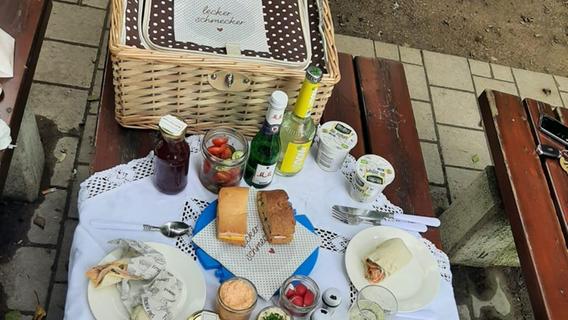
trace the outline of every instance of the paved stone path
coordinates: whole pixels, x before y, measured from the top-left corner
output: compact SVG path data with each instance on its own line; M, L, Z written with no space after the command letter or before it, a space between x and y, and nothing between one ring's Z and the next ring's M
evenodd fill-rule
M9 309L19 310L25 315L23 319L31 319L35 305L34 290L38 293L41 302L48 310L48 319L62 319L67 285L67 269L69 250L73 232L78 222L77 207L77 196L79 185L89 174L88 165L90 161L108 36L108 0L55 0L29 99L28 105L38 117L43 142L54 146L48 150L47 161L53 172L48 185L57 188L55 192L47 194L39 203L34 214L47 218L47 225L43 230L32 224L26 236L22 235L18 250L8 263L0 266L0 281L7 297L5 303ZM336 35L337 45L340 51L363 56L388 58L404 63L423 153L426 163L431 192L438 212L442 212L491 160L481 122L476 96L486 88L490 88L548 102L555 105L568 107L568 78L522 70L500 65L358 38ZM48 131L49 124L55 129Z

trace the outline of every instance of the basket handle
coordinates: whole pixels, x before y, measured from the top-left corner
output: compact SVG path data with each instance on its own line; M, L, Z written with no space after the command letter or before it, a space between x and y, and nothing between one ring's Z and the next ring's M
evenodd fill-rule
M212 73L208 76L209 84L214 88L220 91L234 92L238 92L247 90L251 87L252 82L248 77L240 73L230 72L218 70Z

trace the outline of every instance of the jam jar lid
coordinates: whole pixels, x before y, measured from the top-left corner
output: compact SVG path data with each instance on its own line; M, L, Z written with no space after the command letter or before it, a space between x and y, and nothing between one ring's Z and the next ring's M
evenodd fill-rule
M207 310L200 310L190 316L187 320L218 320L220 319L218 314L214 312Z
M180 139L184 137L187 129L187 124L180 118L176 116L170 115L165 116L161 117L158 125L160 131L164 137L172 139Z

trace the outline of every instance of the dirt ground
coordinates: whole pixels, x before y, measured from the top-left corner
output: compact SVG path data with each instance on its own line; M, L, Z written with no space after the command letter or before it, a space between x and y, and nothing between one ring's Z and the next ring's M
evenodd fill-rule
M331 7L337 33L361 37L423 49L446 53L536 71L568 76L568 0L329 0Z

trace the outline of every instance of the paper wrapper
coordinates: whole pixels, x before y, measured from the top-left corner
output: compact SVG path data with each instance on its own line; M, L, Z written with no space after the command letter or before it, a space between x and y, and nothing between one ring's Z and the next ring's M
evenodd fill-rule
M319 238L299 223L297 223L293 241L289 244L271 244L267 242L257 210L256 197L258 190L251 188L249 194L248 230L245 247L228 244L217 239L215 219L193 238L193 242L219 262L227 269L234 274L248 279L256 286L259 296L266 300L270 299L281 285L319 246Z
M128 273L141 278L144 280L124 280L118 286L122 301L131 314L140 311L135 309L141 306L144 310L148 318L154 320L163 320L172 318L170 311L182 293L183 283L172 274L166 270L166 261L163 255L159 252L140 241L130 240L119 239L109 242L118 246L122 251L121 258L128 258Z
M0 78L9 78L13 77L14 53L15 39L6 32L0 28Z

